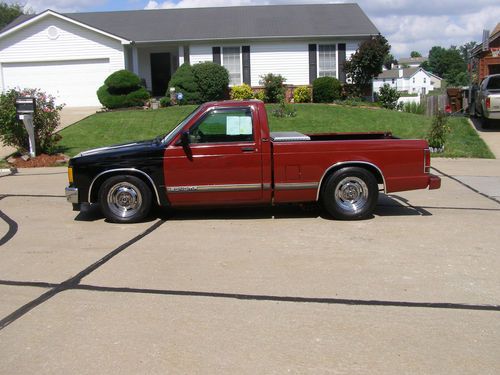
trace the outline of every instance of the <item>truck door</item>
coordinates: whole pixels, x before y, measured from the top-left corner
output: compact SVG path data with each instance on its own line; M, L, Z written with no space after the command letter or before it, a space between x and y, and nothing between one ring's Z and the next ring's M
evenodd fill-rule
M178 142L171 145L165 150L164 168L165 184L169 201L173 206L192 205L206 205L226 203L255 203L263 200L262 177L262 156L260 148L260 136L256 130L258 119L249 107L212 108L185 132L183 145Z

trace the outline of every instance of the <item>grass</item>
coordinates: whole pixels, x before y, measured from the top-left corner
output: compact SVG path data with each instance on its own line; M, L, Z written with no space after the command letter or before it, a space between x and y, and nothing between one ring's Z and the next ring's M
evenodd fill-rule
M355 107L315 104L296 104L297 116L290 118L277 118L269 115L274 105L267 106L271 131L293 130L305 133L338 132L390 131L396 136L408 139L425 138L431 123L431 119L425 116L382 109L371 109ZM194 106L182 106L150 111L138 110L98 113L60 132L63 138L60 144L65 153L72 156L86 149L136 140L148 139L168 132L195 108ZM439 156L449 157L490 158L494 157L484 142L471 127L465 118L449 118L449 124L452 130L444 152Z

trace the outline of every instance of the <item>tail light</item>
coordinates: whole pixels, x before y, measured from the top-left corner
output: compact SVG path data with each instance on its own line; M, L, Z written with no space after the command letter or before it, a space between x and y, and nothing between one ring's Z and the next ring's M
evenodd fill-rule
M431 158L430 151L427 147L425 150L424 148L424 173L426 173L426 174L430 173L431 163Z
M485 103L486 109L490 109L491 103L490 97L487 97Z

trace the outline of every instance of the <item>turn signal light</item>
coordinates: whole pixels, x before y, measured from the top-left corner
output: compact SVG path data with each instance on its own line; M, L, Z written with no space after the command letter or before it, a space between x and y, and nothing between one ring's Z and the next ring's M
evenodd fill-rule
M68 179L70 184L72 184L74 182L73 179L73 171L72 167L68 167Z

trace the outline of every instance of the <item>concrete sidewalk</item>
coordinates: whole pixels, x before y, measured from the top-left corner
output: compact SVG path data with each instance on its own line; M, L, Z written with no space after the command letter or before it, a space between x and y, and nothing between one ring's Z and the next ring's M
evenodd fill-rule
M101 107L67 107L62 110L60 114L61 118L61 123L57 130L59 131L70 125L71 125L97 112ZM4 146L0 141L0 159L4 159L16 151L15 147Z
M482 139L483 139L497 159L500 159L500 125L493 126L491 129L484 129L481 125L480 120L476 118L470 118L469 121L470 123L477 132Z

